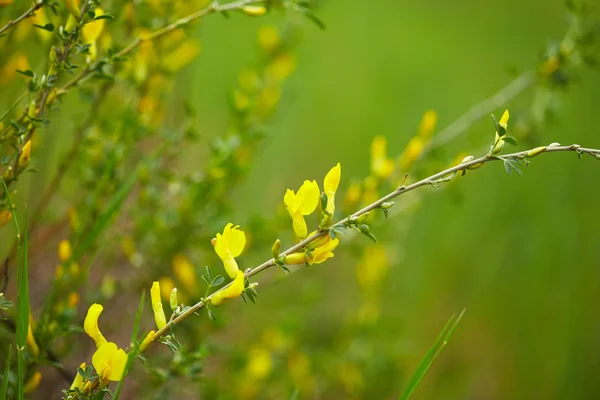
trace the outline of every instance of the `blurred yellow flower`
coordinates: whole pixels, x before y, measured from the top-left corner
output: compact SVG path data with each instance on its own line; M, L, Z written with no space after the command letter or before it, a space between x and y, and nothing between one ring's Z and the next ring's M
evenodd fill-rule
M245 277L243 272L238 270L236 276L230 285L224 289L220 291L215 293L211 299L211 304L217 306L223 303L223 301L227 299L231 299L239 297L243 293L245 285Z
M246 369L248 374L250 378L259 380L264 378L268 376L272 369L272 361L270 352L264 347L257 346L252 348L249 352L248 359L248 363Z
M319 186L315 180L311 181L306 180L296 194L293 190L288 189L284 197L284 203L293 221L293 228L295 233L298 238L302 239L307 236L307 228L304 216L309 215L314 212L318 205L320 194Z
M110 381L119 381L122 379L127 361L127 355L123 349L119 349L115 343L111 342L107 342L98 348L92 357L92 364L100 378L101 385L106 385Z
M159 280L159 284L161 295L162 298L166 300L170 298L171 291L175 288L175 282L169 277L164 276L166 277L161 277Z
M23 145L21 153L18 160L18 165L20 169L24 168L29 164L31 157L31 140L29 140Z
M324 211L325 217L325 223L329 222L334 214L335 208L335 194L338 188L341 176L341 167L339 162L326 174L324 181L324 192L326 196L327 200L326 207Z
M157 327L159 329L163 328L166 324L166 319L162 303L160 285L158 281L154 281L151 290L151 299L154 316Z
M389 268L389 264L387 252L385 246L378 244L370 244L365 249L362 257L356 266L356 278L361 288L366 289L378 284L385 276Z
M296 55L290 52L284 52L276 56L276 58L266 67L266 74L271 78L277 81L282 81L289 77L294 70L296 65L297 60Z
M281 42L278 31L276 26L271 25L264 25L259 28L258 33L258 43L261 48L266 51L269 52L273 51L278 48Z
M12 213L8 210L2 210L4 211L0 211L0 227L4 226L5 225L10 221L12 217Z
M81 30L83 42L90 45L89 50L90 54L86 62L94 61L97 57L97 41L102 33L104 26L105 22L104 18L99 20L94 20L84 25ZM103 10L97 6L94 11L96 16L100 16L104 14Z
M72 256L72 248L69 240L64 239L66 240L62 240L59 244L58 249L59 260L64 263L70 260Z
M195 269L193 265L184 254L178 254L174 256L172 263L174 273L178 280L184 287L189 294L194 295L198 292L198 286L197 277ZM171 287L169 293L172 291L173 287Z
M423 138L417 136L412 138L401 155L399 160L399 164L400 168L403 172L409 169L414 163L424 150L425 144Z
M233 279L238 276L239 267L235 259L237 257L242 253L246 244L246 236L244 231L239 230L239 225L233 226L233 223L228 223L225 227L222 234L217 233L214 242L214 250L222 261L228 275Z
M39 372L37 370L25 384L23 388L24 394L28 394L32 393L38 388L42 378L42 374Z
M429 139L434 133L438 117L436 112L432 110L427 110L424 114L419 125L417 133L419 137L425 139Z
M387 139L383 136L379 135L374 138L370 148L371 156L371 172L374 176L385 179L391 176L394 171L394 163L392 159L387 158Z
M98 324L98 320L103 310L103 306L99 304L95 303L89 307L87 314L84 321L84 330L95 342L98 349L107 342L107 341L100 331Z
M200 41L193 39L189 39L182 42L179 46L169 53L162 57L161 65L163 69L171 73L177 72L178 71L189 64L200 52Z

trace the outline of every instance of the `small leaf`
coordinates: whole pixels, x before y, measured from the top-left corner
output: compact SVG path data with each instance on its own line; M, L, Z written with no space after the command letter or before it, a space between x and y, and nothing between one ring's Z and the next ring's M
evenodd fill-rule
M104 14L95 17L92 19L96 21L99 20L108 19L112 19L116 18L111 14L108 13Z
M223 276L221 275L217 275L213 280L211 284L211 286L217 286L221 285L224 281L225 280Z
M33 71L32 70L28 70L22 71L24 70L18 70L17 68L16 72L25 76L33 78L35 75Z
M512 169L508 160L506 158L504 161L504 165L506 172L509 176L512 175Z
M33 24L33 26L38 27L36 28L42 29L51 32L55 31L54 30L54 26L52 23L48 23L44 25Z
M517 139L511 136L504 136L503 139L506 142L512 145L517 146L518 144Z

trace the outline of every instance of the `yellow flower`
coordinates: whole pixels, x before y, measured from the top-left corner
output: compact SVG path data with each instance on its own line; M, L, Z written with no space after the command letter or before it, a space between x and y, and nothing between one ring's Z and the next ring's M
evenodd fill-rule
M70 389L74 389L77 388L82 389L83 381L83 377L81 374L77 373L77 374L73 381L71 387L70 385ZM84 362L82 363L81 363L79 368L85 370L86 366L87 366L85 362Z
M279 35L278 31L276 26L271 25L266 25L259 28L258 35L258 43L261 48L268 52L273 51L280 46L281 41Z
M23 390L25 394L29 394L32 393L38 388L41 381L42 375L40 372L36 371L32 376L25 384Z
M499 125L505 129L507 129L507 126L510 115L508 110L505 110L505 111L499 122Z
M127 361L127 355L123 349L119 349L115 343L111 342L107 342L98 348L92 357L92 363L99 377L101 384L106 384L110 381L119 381L122 379Z
M292 190L288 189L284 197L284 202L289 213L293 220L293 228L295 233L298 238L302 239L307 236L307 228L304 216L309 215L314 212L318 204L320 196L320 191L316 181L310 181L306 180L300 188L297 194Z
M385 179L392 175L394 171L394 163L392 159L387 158L387 141L384 136L378 135L373 140L371 147L371 171L374 176Z
M33 357L37 357L39 354L39 347L36 341L35 340L33 333L33 318L31 314L29 316L28 334L27 335L26 343Z
M339 244L339 239L330 239L323 245L314 249L309 256L307 260L310 265L322 263L328 259L334 257L333 251Z
M240 296L244 290L245 284L245 277L243 272L238 270L236 276L230 285L224 289L220 291L215 293L211 299L211 304L217 306L222 304L224 300L236 298Z
M235 258L241 254L246 244L246 237L244 231L239 230L239 225L233 226L233 223L228 223L224 229L222 234L217 233L214 242L214 247L215 251L223 263L227 273L232 279L237 277L239 268Z
M288 52L283 52L276 57L266 68L266 74L273 79L278 81L282 81L289 77L292 73L295 68L297 61L295 54Z
M431 110L427 110L424 114L418 128L418 136L424 139L429 139L432 135L434 133L437 121L437 115L435 111Z
M385 246L378 244L371 244L365 248L363 255L356 266L356 278L361 288L366 289L376 286L384 279L389 269L389 261Z
M272 370L272 359L269 350L263 347L258 347L258 346L251 349L249 353L248 362L246 369L248 374L250 378L255 379L262 379L268 376Z
M259 5L246 5L241 8L241 11L250 16L260 16L265 14L268 10L265 6Z
M339 244L339 239L331 239L329 235L328 235L314 241L320 245L310 252L310 254L303 252L293 253L286 256L285 263L291 265L298 265L308 262L309 265L318 264L322 263L328 259L334 257L333 251Z
M190 294L196 294L198 289L197 277L195 269L191 262L187 258L184 254L178 254L174 256L172 263L174 273L178 280L182 283L186 290Z
M72 255L72 248L70 242L67 240L62 240L59 244L58 250L59 260L64 263L65 262L71 259Z
M180 44L177 48L164 56L161 62L162 68L167 71L173 73L180 70L187 65L197 56L200 51L201 46L199 41L194 39L189 39Z
M23 145L21 153L18 160L18 164L19 168L24 168L29 164L31 156L31 140L29 140Z
M163 299L169 299L170 297L171 292L175 286L175 282L169 277L161 277L159 280L159 284L161 292L161 295Z
M335 194L339 185L341 174L341 167L339 162L326 174L324 181L324 191L327 198L327 202L326 207L324 211L325 217L325 223L329 222L334 213L335 209Z
M3 210L5 211L0 211L0 227L1 227L7 224L11 220L12 216L11 212L8 210Z
M155 321L158 328L159 329L163 328L166 324L166 319L162 303L161 296L160 285L158 281L154 281L151 290L151 298L152 306L154 314Z
M107 342L107 341L99 329L98 322L99 317L103 310L103 306L99 304L93 304L88 310L86 317L84 321L84 330L95 342L98 349Z
M405 171L410 168L417 159L422 153L425 146L424 140L420 137L413 137L409 142L407 146L401 155L399 161L399 163L401 170Z
M97 56L97 41L102 32L104 27L105 22L104 18L99 20L95 20L88 23L82 27L82 35L84 43L90 45L89 50L90 54L87 61L89 62L95 60ZM105 14L101 8L96 8L94 11L97 17L98 16Z

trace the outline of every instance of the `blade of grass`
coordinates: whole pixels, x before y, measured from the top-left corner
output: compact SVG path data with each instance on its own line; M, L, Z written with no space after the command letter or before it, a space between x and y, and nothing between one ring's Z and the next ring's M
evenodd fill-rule
M20 400L24 399L24 381L25 369L23 353L26 347L27 335L29 327L29 300L27 264L28 241L27 232L27 216L25 216L25 226L22 239L18 219L10 195L8 188L4 180L1 179L7 201L9 205L13 221L14 221L17 233L17 321L16 336L17 358L17 399Z
M134 361L138 354L138 349L137 336L142 315L144 306L145 296L145 291L143 291L140 300L132 333L131 340L131 346L133 349L129 352L128 357L127 363L122 378L118 383L113 396L113 400L118 400L121 392L123 383Z
M400 400L406 400L411 396L427 373L442 350L446 345L456 327L460 321L466 310L464 308L457 318L455 314L451 317L433 345L426 354L413 374L407 386L400 396Z
M76 248L74 252L74 258L79 259L91 246L106 227L111 219L120 209L122 205L137 181L138 175L135 171L115 194L111 198L106 209L99 217L92 226L87 236L85 236Z
M0 389L0 400L7 400L8 382L10 370L11 357L12 353L12 346L13 345L9 344L7 357L5 369L3 377L2 386Z

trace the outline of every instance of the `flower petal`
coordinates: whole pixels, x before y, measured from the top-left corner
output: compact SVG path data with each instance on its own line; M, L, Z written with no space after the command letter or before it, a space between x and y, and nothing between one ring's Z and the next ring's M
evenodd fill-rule
M341 166L339 162L329 171L325 177L324 182L324 189L325 193L335 193L337 190L339 185L341 174Z
M242 252L245 246L246 242L246 236L244 232L235 227L230 231L229 244L229 249L233 257L238 257Z
M154 314L155 321L158 328L159 329L163 328L166 324L166 319L163 307L161 298L160 285L158 281L154 281L151 290L151 298L152 306Z
M304 215L308 215L315 211L318 205L320 197L320 190L318 185L315 180L311 181L306 180L298 191L298 195L301 199L299 206L299 211Z
M95 342L98 349L107 342L99 329L98 322L99 317L103 310L103 306L99 304L93 304L88 310L88 312L84 321L84 330Z
M293 229L295 233L298 238L303 239L307 236L307 226L304 217L300 211L299 211L292 215L293 221Z
M110 374L108 378L111 381L120 381L123 377L124 372L128 357L123 349L119 349L112 355L111 365L111 369Z
M107 367L110 368L110 364L112 359L118 348L116 344L112 342L107 342L98 348L92 357L92 364L100 377L104 376L103 372L105 372Z

